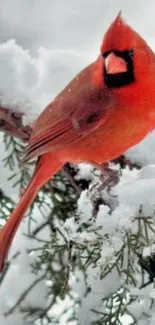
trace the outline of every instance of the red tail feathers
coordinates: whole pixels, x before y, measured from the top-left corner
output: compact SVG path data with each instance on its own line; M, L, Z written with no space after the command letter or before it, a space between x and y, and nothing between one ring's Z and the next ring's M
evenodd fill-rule
M54 160L51 154L48 154L41 157L36 166L32 179L28 185L21 199L3 228L0 232L0 271L2 271L4 266L5 260L7 257L9 249L11 245L16 232L21 221L26 211L33 201L38 192L43 185L62 167L62 163L55 161Z

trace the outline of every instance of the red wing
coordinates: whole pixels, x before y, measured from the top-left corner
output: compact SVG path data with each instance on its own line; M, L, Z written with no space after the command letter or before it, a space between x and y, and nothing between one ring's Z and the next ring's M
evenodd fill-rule
M25 158L24 160L26 161L32 158L62 147L66 146L75 142L89 133L99 126L99 124L104 123L107 119L111 110L109 104L109 98L105 92L93 84L92 79L92 75L93 71L96 71L96 65L93 63L82 71L77 77L73 79L69 85L62 91L52 103L47 106L36 122L32 135L29 142Z
M50 126L37 135L32 137L29 142L27 149L25 159L23 160L27 160L40 155L46 152L48 152L54 150L54 149L59 147L63 147L79 139L80 137L80 132L78 135L78 133L74 128L71 120L66 118L61 121Z
M73 113L70 117L58 117L57 119L53 118L53 122L50 120L44 124L41 118L41 124L36 122L36 127L29 141L24 160L25 161L48 152L50 152L58 148L61 148L68 145L73 143L82 138L95 129L100 125L98 124L104 124L108 117L111 110L105 109L98 109L97 111L93 111L88 109L87 112L83 112L77 111Z

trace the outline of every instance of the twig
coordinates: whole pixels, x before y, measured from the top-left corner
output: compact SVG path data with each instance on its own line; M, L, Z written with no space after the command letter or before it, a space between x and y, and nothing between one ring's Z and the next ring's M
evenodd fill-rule
M44 274L38 278L24 291L13 306L9 309L8 310L8 311L3 314L6 316L8 316L14 312L15 310L21 303L26 297L31 290L42 280L45 278L45 274Z
M46 226L49 224L49 220L46 221L40 225L33 231L32 236L36 236L38 233L39 232Z
M19 250L18 252L15 253L10 261L7 262L3 271L0 277L0 286L5 277L11 265L12 261L16 259L20 254Z
M37 320L39 316L41 318L42 320L45 316L50 323L51 320L50 316L49 318L47 314L49 310L50 310L54 303L54 297L45 309L43 309L35 310L39 313L35 316L37 317L34 317L33 321ZM28 314L32 317L33 314L34 316L34 312L32 312ZM24 309L23 311L25 311Z
M71 269L72 265L72 255L73 241L71 241L69 242L68 253L68 261L65 279L63 287L61 292L62 298L67 291L68 289L68 283Z

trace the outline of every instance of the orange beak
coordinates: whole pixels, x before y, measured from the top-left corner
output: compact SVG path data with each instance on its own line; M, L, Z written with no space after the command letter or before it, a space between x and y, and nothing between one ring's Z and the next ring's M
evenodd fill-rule
M110 53L105 59L105 67L108 74L113 74L127 72L127 64L124 59L118 56L113 53Z

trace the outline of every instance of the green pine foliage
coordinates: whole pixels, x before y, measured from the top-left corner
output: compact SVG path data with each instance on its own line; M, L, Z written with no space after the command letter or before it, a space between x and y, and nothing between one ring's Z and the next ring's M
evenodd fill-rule
M30 272L36 275L36 280L25 290L16 302L6 313L6 317L14 312L18 309L23 312L24 317L28 318L35 324L44 325L59 324L59 320L61 316L69 311L68 322L76 320L76 312L77 308L81 303L79 297L76 296L69 284L70 274L76 274L77 270L82 273L86 289L85 296L90 295L92 288L87 285L87 278L89 269L95 270L98 266L101 256L104 243L108 243L110 240L108 233L102 237L100 228L95 228L93 222L101 204L109 206L103 199L101 192L96 190L97 183L89 190L91 194L93 208L92 213L86 222L79 223L79 217L77 211L77 201L82 190L89 188L90 180L83 179L77 180L75 176L77 171L73 166L67 165L64 171L59 172L52 180L47 183L37 196L27 215L28 221L27 236L36 240L38 244L37 248L27 250L28 254L35 253L36 257L30 267ZM102 298L102 308L98 309L92 308L92 312L94 316L90 325L123 325L122 315L130 315L132 320L132 324L140 325L132 312L132 305L139 299L136 293L130 289L137 288L141 290L154 281L155 269L155 257L153 254L148 258L144 258L142 252L144 247L152 245L155 231L155 225L152 217L143 215L143 209L141 205L138 214L133 219L134 227L135 231L128 231L124 232L122 245L113 258L100 267L100 279L107 279L112 272L116 272L121 280L117 290ZM30 163L21 167L21 160L23 155L24 147L23 143L11 136L4 135L4 140L6 152L6 156L3 161L5 167L10 169L11 175L9 179L11 187L18 187L19 193L22 193L31 176L34 163ZM46 308L36 307L24 305L24 301L29 293L35 288L39 282L45 280L48 294L46 298L47 302ZM90 238L94 238L94 233L97 239L90 241L71 240L67 232L64 227L66 220L72 217L77 225L76 229L77 237L84 231L88 233ZM15 203L12 199L6 196L2 189L0 191L0 218L6 220L14 207ZM64 299L68 296L73 303L57 317L51 316L50 309L57 303L57 299ZM42 224L37 224L37 220L34 219L33 212L36 206L42 214ZM48 239L39 239L39 233L44 227L48 227L50 235ZM9 267L10 261L7 265L1 277L0 285L5 281L5 276ZM67 176L67 172L72 177L75 184L72 184ZM153 299L151 300L150 309L155 307ZM120 164L120 172L125 167Z

